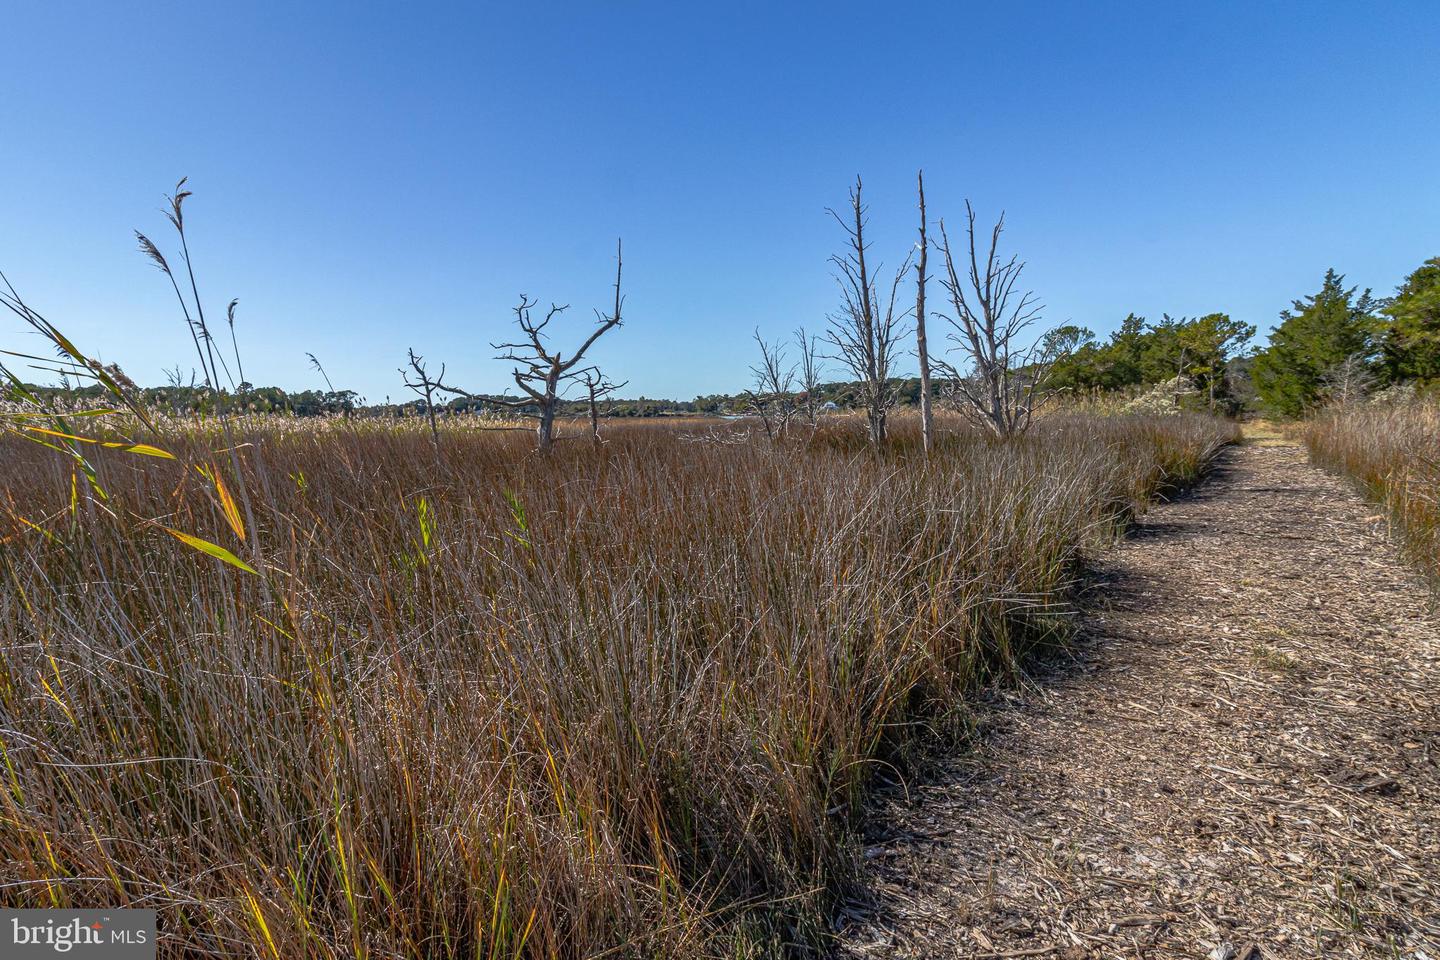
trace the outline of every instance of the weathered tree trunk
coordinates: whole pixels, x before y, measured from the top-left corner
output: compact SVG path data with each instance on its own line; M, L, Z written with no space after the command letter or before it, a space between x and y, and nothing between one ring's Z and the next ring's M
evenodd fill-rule
M854 207L856 246L860 287L866 294L861 301L861 327L871 347L867 359L867 372L870 385L869 409L870 435L872 443L877 450L885 440L884 402L883 395L884 387L883 372L879 370L874 342L876 333L875 304L870 293L872 288L865 257L864 220L860 203L859 182L858 176Z
M919 363L921 428L923 453L928 459L933 445L933 420L931 398L931 375L926 332L926 315L925 308L928 248L925 197L923 183L923 170L917 174L920 218L919 235L919 253L917 261L917 291L915 315L918 359Z
M1047 335L1025 347L1022 338L1043 311L1033 292L1015 290L1024 264L1015 256L1003 261L997 251L1004 224L1003 213L993 228L983 258L977 239L975 212L967 200L966 207L968 262L958 270L942 218L939 223L945 272L941 279L955 313L945 318L956 328L958 347L972 363L974 373L963 377L955 367L949 367L957 395L976 417L999 436L1008 438L1029 428L1037 401L1044 398L1044 378L1062 349Z
M843 299L841 310L830 317L829 342L839 350L839 355L860 385L860 399L866 408L870 441L877 450L887 437L887 413L896 396L890 380L894 349L903 335L903 311L898 317L895 310L898 287L910 269L911 261L908 255L890 287L888 304L883 311L869 269L865 236L866 214L861 195L862 184L859 177L850 193L850 208L845 218L832 210L831 215L847 233L848 252L832 257L830 262L838 268L837 278Z
M552 303L545 317L537 323L531 313L537 302L523 295L514 311L517 324L524 337L518 342L494 343L491 347L502 352L497 358L517 363L510 373L525 397L485 397L443 383L443 377L433 383L435 389L471 399L519 410L538 406L537 441L540 452L548 452L553 445L555 416L564 388L571 382L600 376L595 366L579 366L590 347L608 331L620 325L623 300L621 292L622 248L617 239L616 274L613 312L606 314L596 311L598 324L569 358L547 346L543 328L569 307Z
M547 452L553 447L554 403L547 403L542 406L540 415L537 424L537 445L541 452Z
M434 381L430 378L422 357L416 354L413 348L408 351L409 373L402 367L400 371L406 386L422 398L425 405L425 411L432 435L432 443L438 456L440 445L435 408L434 397L444 376L445 368L442 364L440 377ZM411 373L415 374L415 379L411 379Z

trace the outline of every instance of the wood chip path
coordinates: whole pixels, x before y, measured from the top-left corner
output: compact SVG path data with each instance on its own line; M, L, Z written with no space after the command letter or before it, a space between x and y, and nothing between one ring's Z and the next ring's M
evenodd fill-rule
M1224 454L1212 478L1181 501L1155 508L1100 565L1073 658L1046 667L1017 690L995 693L980 709L977 739L924 784L888 791L876 807L865 856L872 901L848 912L840 954L853 958L1202 958L1377 957L1440 960L1440 626L1429 590L1388 541L1383 519L1343 481L1314 468L1296 445L1247 443Z

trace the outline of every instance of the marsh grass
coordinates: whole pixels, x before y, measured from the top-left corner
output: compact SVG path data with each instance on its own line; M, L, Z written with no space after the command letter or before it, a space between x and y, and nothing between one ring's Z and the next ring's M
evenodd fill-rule
M1370 498L1384 507L1412 557L1433 580L1440 584L1440 405L1431 399L1343 408L1322 413L1298 428L1312 459L1323 467L1352 477Z
M185 463L231 448L252 500L258 576L180 546L157 523L222 543L228 521L205 479L175 464L101 448L90 459L109 498L100 510L71 510L72 466L37 445L0 437L0 901L8 906L129 905L160 909L163 954L284 958L703 956L775 955L822 944L826 911L852 874L854 817L877 771L899 769L922 732L941 726L975 684L1011 672L1035 643L1064 640L1071 586L1083 558L1153 497L1191 482L1234 429L1208 417L1055 417L1017 441L997 444L950 422L927 465L914 423L898 422L892 452L873 457L861 425L838 417L806 443L718 442L730 430L609 426L604 446L568 441L539 457L528 434L442 424L438 451L423 422L318 422L237 416L226 426L166 423L165 444Z

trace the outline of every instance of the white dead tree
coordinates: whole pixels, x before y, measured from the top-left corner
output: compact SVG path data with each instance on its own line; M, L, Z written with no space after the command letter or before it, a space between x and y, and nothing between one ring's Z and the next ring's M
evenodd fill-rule
M818 338L809 335L802 326L794 333L794 341L798 349L800 358L797 368L799 380L798 386L801 393L801 405L809 425L812 429L818 425L818 395L820 386L821 360L818 349Z
M795 402L795 367L787 365L783 344L771 344L764 340L757 329L753 336L761 351L761 361L751 368L755 385L744 393L747 408L760 420L768 438L775 442L787 436L790 423L797 412Z
M438 377L432 380L422 357L411 348L408 352L408 363L409 369L401 368L400 372L405 386L418 395L423 401L435 448L439 450L439 439L434 397L445 374L445 367L443 363Z
M595 309L597 325L575 351L567 357L547 345L546 327L559 315L568 309L568 305L551 305L543 319L535 320L532 312L538 302L523 295L514 310L516 321L523 338L516 342L491 343L492 348L500 352L496 358L513 362L512 378L525 396L517 398L485 396L438 382L437 389L477 402L494 404L517 410L534 409L537 423L537 441L540 452L547 452L553 447L555 418L566 388L592 374L598 375L598 367L581 365L586 353L601 336L622 324L623 299L621 285L623 260L621 244L617 240L617 261L613 308L609 314Z
M923 453L928 459L933 445L933 420L931 394L931 370L926 329L926 294L928 253L927 222L922 170L917 175L920 220L919 229L918 256L916 262L916 304L914 317L916 328L917 354L919 365L919 402L921 418L922 444Z
M977 240L975 211L967 200L967 224L968 256L958 267L942 219L939 223L945 275L942 281L954 314L941 314L955 328L950 337L967 364L967 371L943 363L957 404L1002 438L1027 431L1036 408L1044 400L1046 373L1058 358L1056 337L1035 337L1031 329L1039 319L1043 308L1033 293L1016 289L1025 264L1016 257L1000 258L999 243L1004 225L1003 213L990 232L987 250Z
M891 380L896 348L904 335L903 322L908 311L897 312L896 299L900 282L909 270L911 261L908 256L891 285L887 302L882 312L875 276L866 259L868 248L864 235L867 219L861 195L862 183L859 176L850 192L850 205L844 217L832 209L828 211L847 234L847 251L830 259L837 270L836 281L841 291L842 303L838 312L831 315L827 339L838 351L837 359L841 360L859 383L860 397L866 411L870 441L877 448L885 442L888 412L896 400L895 387Z
M1354 405L1372 393L1378 380L1369 362L1363 353L1355 353L1348 356L1342 361L1328 368L1321 376L1321 394L1330 403L1342 407Z
M192 367L187 384L181 367L178 363L174 369L165 369L163 372L167 380L172 416L179 418L183 403L193 403L197 388L197 371Z
M607 399L620 389L627 385L628 381L613 383L596 368L591 367L582 372L579 379L586 389L592 438L593 442L598 445L604 442L601 437L599 423L600 419L599 406L600 401Z

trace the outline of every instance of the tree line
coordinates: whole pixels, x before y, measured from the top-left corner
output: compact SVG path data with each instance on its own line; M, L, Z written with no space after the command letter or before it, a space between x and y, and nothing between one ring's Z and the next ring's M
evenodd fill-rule
M1406 383L1426 390L1440 384L1440 257L1431 258L1409 274L1391 298L1376 298L1371 290L1345 286L1345 276L1328 269L1317 292L1294 301L1270 336L1269 346L1255 355L1250 371L1258 396L1273 411L1285 417L1297 417L1327 402L1349 402L1380 389Z
M1345 285L1345 276L1327 269L1317 292L1296 299L1281 315L1264 348L1245 349L1256 328L1219 313L1192 319L1165 318L1156 324L1130 314L1106 342L1097 341L1088 329L1063 328L1056 334L1070 337L1076 346L1051 371L1051 384L1060 389L1110 391L1148 386L1182 376L1190 378L1212 405L1233 413L1249 410L1289 418L1300 417L1326 404L1352 402L1385 387L1407 384L1426 390L1440 383L1440 258L1435 256L1410 273L1391 298L1378 298L1369 290Z
M1344 275L1327 270L1317 291L1292 301L1262 348L1247 347L1257 328L1219 312L1193 318L1165 316L1154 322L1132 313L1104 340L1080 325L1060 326L1042 336L1040 352L1049 357L1042 388L1050 395L1090 395L1135 392L1180 378L1189 380L1199 403L1221 413L1261 412L1294 418L1327 403L1349 402L1390 386L1406 384L1429 390L1440 384L1440 256L1417 267L1388 299L1346 284ZM781 418L812 423L818 414L833 409L868 409L880 395L885 409L949 402L946 377L886 376L882 395L871 380L821 378L827 341L801 331L787 344L762 341L755 385L739 392L699 395L689 400L613 396L616 385L594 380L597 370L584 371L596 387L611 386L591 402L587 388L574 398L556 398L555 417L755 416L776 430ZM436 391L408 402L369 404L357 391L333 388L292 391L246 383L217 390L177 370L167 372L167 386L134 389L146 406L175 414L215 412L217 405L239 412L278 413L300 417L341 416L421 416L483 413L503 408L515 397L469 393L448 398ZM63 383L58 386L26 385L37 396L100 402L107 394L103 386ZM942 361L939 365L949 378L959 375Z
M738 393L699 396L689 401L618 397L622 387L586 358L592 345L623 324L622 247L617 240L612 297L569 353L551 344L549 326L570 307L521 295L513 313L514 337L491 344L497 358L509 363L516 393L481 393L456 385L412 348L399 372L414 400L370 405L354 390L336 389L317 358L308 355L327 388L292 392L246 382L235 335L236 301L226 311L234 371L199 313L186 313L204 375L168 370L166 387L137 388L114 366L105 369L149 408L179 413L246 412L315 416L424 416L438 445L437 417L454 413L505 412L534 419L539 449L553 445L556 417L585 416L597 443L603 416L750 415L772 440L782 440L832 406L863 411L872 445L886 443L889 412L901 404L919 407L924 451L932 448L932 408L946 403L1002 437L1026 431L1038 408L1056 397L1127 392L1184 380L1185 394L1214 412L1258 410L1293 418L1329 402L1347 402L1394 384L1433 385L1440 381L1440 256L1425 261L1386 299L1344 284L1344 276L1327 270L1318 291L1291 302L1263 348L1248 347L1257 327L1221 312L1152 321L1132 313L1104 340L1079 325L1040 328L1043 307L1021 283L1025 262L1001 252L1005 215L982 227L969 200L953 244L945 219L928 219L922 172L916 178L918 238L892 275L877 262L867 235L869 215L858 176L842 209L827 211L841 229L842 250L830 259L839 301L819 336L799 328L790 341L768 341L755 331L759 355L750 387ZM34 398L100 400L108 389L83 372L62 370L59 387L18 384ZM169 271L156 246L137 232L143 253ZM179 216L184 180L174 197L172 223L183 231ZM932 252L937 260L938 289L930 296ZM918 376L901 376L899 366L918 361ZM841 378L826 377L825 363L838 364Z

